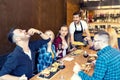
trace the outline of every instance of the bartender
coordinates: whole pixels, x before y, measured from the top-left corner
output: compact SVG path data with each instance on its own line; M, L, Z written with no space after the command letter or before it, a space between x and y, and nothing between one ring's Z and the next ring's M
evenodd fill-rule
M71 43L72 43L76 41L82 42L91 40L90 35L88 28L88 27L87 23L83 20L81 18L82 14L80 12L77 12L73 13L73 21L70 25L69 28ZM83 32L87 33L86 34L86 36L84 39L82 35L83 35Z

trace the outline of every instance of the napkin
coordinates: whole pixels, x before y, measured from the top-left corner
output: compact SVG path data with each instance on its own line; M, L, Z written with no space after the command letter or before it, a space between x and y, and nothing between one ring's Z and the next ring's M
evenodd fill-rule
M71 78L71 80L82 80L80 76L77 76L79 75L74 73Z
M69 61L71 61L75 58L71 57L66 57L62 60Z

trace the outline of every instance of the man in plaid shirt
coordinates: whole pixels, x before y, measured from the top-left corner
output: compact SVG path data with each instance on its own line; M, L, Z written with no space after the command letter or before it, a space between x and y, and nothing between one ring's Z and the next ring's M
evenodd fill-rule
M79 75L80 78L81 76L82 80L120 80L120 52L116 49L115 49L110 46L109 45L109 41L110 37L108 33L104 31L99 31L101 32L98 32L95 34L93 43L95 50L99 50L97 54L98 56L98 58L97 58L95 67L93 75L91 76L88 75L81 70L81 66L80 65L76 63L76 64L73 69L74 72Z

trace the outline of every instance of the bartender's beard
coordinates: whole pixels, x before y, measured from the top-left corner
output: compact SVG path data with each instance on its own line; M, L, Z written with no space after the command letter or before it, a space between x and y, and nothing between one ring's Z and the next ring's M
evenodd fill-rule
M74 21L75 24L79 24L81 22L79 21Z

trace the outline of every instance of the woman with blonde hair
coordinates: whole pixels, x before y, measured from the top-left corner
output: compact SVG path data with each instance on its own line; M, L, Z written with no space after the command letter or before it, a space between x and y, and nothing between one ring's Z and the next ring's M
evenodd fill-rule
M56 57L55 46L53 44L54 39L54 35L53 31L49 30L48 30L44 32L46 33L45 34L50 37L50 41L46 44L39 48L39 52L38 50L39 53L37 66L38 72L40 72L51 65L55 60L56 62Z
M106 30L109 34L110 35L110 39L109 44L114 48L119 49L118 44L118 39L117 34L114 28L113 28L109 25Z

